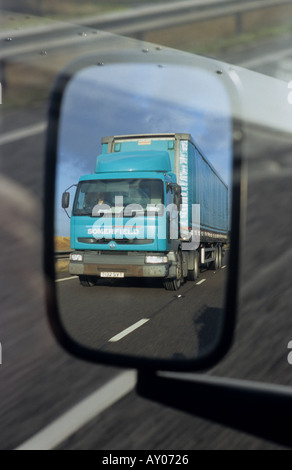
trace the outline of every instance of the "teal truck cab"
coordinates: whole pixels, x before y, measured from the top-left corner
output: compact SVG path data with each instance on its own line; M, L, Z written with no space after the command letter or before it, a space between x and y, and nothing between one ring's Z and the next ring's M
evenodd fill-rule
M228 224L228 189L224 182L188 134L156 134L144 135L106 137L102 141L102 153L97 159L95 173L81 177L77 187L71 218L71 247L73 251L70 256L69 273L79 277L82 286L96 285L99 278L120 278L132 277L161 279L167 290L178 290L185 279L196 280L199 274L200 265L204 264L214 269L221 268L222 246L227 242ZM69 208L69 192L63 194L62 205L64 209Z

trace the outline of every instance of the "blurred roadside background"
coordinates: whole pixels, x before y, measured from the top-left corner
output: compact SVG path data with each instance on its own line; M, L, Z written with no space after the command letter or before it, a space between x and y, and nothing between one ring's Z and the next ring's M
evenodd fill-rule
M85 364L70 357L58 347L47 324L42 258L43 254L42 214L45 132L48 98L56 74L73 59L96 50L100 30L110 31L143 41L210 56L288 81L292 81L292 2L256 0L258 7L249 12L238 14L224 13L221 5L213 18L206 20L198 19L186 21L178 26L149 27L149 21L144 27L145 13L134 29L130 20L119 26L115 26L116 15L126 15L148 8L164 8L176 3L162 0L143 1L121 0L90 1L70 0L1 0L0 31L0 79L3 89L0 111L0 238L1 242L0 297L0 339L3 349L3 363L0 369L0 449L11 449L19 445L112 378L118 372L112 369ZM279 256L270 255L275 240L271 235L258 251L245 253L245 302L240 311L237 342L227 359L215 369L218 375L285 384L291 384L291 368L287 365L286 350L288 341L292 339L291 314L291 281L289 253L282 252L287 259L288 275L281 268L267 271L267 277L261 278L262 271L248 269L256 263L263 269ZM134 393L106 413L75 441L68 442L66 447L142 449L255 448L272 448L270 444L141 400ZM283 221L291 213L290 198L286 197L292 181L282 189L281 204L274 211L274 217L279 215L282 236L289 232ZM263 239L276 220L270 221L271 208L265 205L273 192L270 185L263 194L262 211L266 210L267 227ZM265 227L256 226L251 239L259 238ZM248 2L230 0L230 4L245 4ZM258 279L263 296L258 296ZM193 4L202 4L201 0L192 0ZM77 25L68 29L68 23Z
M168 46L196 52L219 54L231 48L242 47L255 42L255 40L262 41L292 33L292 4L274 1L270 3L260 0L252 11L241 14L230 14L227 10L226 14L219 15L211 20L201 20L187 23L177 27L163 27L151 32L139 33L138 38ZM93 2L86 0L81 2L77 0L35 0L23 0L20 4L19 0L1 0L1 9L13 12L42 17L45 23L48 19L59 21L82 23L94 24L94 19L99 20L102 15L108 15L116 13L124 13L130 10L176 4L176 0L171 1L159 0L139 0L112 0ZM205 2L197 0L186 2L182 0L182 4L191 3L200 5ZM26 17L27 25L33 25L35 19ZM131 33L127 36L138 36ZM9 29L9 23L4 27ZM3 32L3 24L1 20L2 30Z
M170 27L157 25L150 28L148 22L144 28L142 23L136 21L137 27L124 28L124 25L114 24L117 16L154 8L162 8L166 5L177 4L177 2L166 2L162 0L152 0L148 2L135 0L110 0L97 2L70 0L23 0L20 4L19 0L2 0L1 5L0 27L2 43L9 54L8 45L12 50L15 41L23 31L38 31L43 27L47 28L61 22L81 25L85 29L78 33L86 35L86 28L94 28L121 34L141 40L212 57L234 64L242 64L247 67L289 81L292 75L292 67L289 60L283 59L277 66L277 70L264 64L259 68L257 61L249 63L249 59L254 57L256 48L261 48L261 53L268 53L282 46L283 42L288 42L292 34L292 4L281 2L272 6L263 8L265 0L257 0L258 8L238 14L228 14L229 9L218 16L212 15L211 19L200 19L200 13L196 19L185 21L180 26L174 26L175 16ZM7 98L3 102L2 112L20 105L41 101L47 96L49 82L53 79L43 59L43 64L37 63L38 73L34 75L30 74L30 84L28 89L21 64L20 54L17 63L4 53L0 59L1 82ZM60 54L59 66L67 64L62 59L63 51L60 47L49 53ZM66 50L67 63L76 57L78 53ZM35 48L37 53L46 56L47 51ZM39 65L47 69L43 77L39 69ZM186 2L182 0L181 4L190 3L201 5L201 1ZM19 92L16 96L13 89L16 85ZM125 16L131 26L132 18ZM59 36L60 32L54 32L55 38ZM33 40L27 36L27 40Z

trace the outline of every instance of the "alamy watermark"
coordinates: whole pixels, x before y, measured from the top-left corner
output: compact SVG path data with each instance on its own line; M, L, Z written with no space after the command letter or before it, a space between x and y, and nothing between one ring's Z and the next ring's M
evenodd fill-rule
M288 344L288 350L290 350L289 355L288 353L288 358L287 358L289 365L291 365L292 367L292 342L291 340Z
M189 210L187 204L183 204L179 207L175 204L169 204L167 207L162 204L151 204L147 205L146 210L139 204L130 204L124 207L123 202L123 196L115 197L115 206L112 207L105 203L95 205L92 211L92 216L98 219L91 226L87 228L87 234L93 236L96 240L103 239L110 239L114 236L116 240L125 238L129 240L140 239L176 240L181 239L185 242L182 247L183 250L196 250L200 244L200 204L192 204L191 221L189 221ZM168 221L167 224L153 222L153 218L166 216ZM130 219L125 223L124 218Z
M292 104L292 82L291 80L288 84L288 89L291 90L288 94L288 102L291 106Z

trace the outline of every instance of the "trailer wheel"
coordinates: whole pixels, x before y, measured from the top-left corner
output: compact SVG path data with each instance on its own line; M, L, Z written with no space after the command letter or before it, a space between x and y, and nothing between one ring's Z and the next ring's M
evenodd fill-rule
M199 275L199 255L198 251L195 251L194 254L194 258L193 269L189 270L188 273L188 280L191 281L195 281L198 279Z
M165 289L171 291L175 291L179 290L182 284L183 280L183 265L182 254L180 251L178 254L177 273L177 278L175 279L165 280L163 284L164 284Z
M96 286L97 282L95 278L88 276L79 276L80 283L82 287L91 287Z
M217 245L214 250L213 258L214 256L215 260L211 263L210 264L210 269L215 271L219 269L219 250Z

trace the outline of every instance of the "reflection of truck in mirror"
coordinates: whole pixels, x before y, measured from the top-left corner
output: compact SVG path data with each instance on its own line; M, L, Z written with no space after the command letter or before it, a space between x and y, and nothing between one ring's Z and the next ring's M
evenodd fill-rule
M154 135L106 137L102 141L102 153L97 159L96 170L94 174L81 177L76 191L71 220L71 247L74 251L71 255L69 267L70 274L79 276L81 284L85 286L96 285L98 278L117 278L132 277L161 279L168 290L177 290L186 278L193 281L197 279L201 264L214 270L220 269L222 261L222 246L227 243L228 229L228 188L221 178L188 134L154 134ZM68 208L69 202L67 192L63 196L63 209Z

